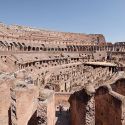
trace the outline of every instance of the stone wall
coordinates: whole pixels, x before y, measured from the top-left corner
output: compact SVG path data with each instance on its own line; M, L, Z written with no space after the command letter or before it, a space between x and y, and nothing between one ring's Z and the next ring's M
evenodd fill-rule
M114 91L120 94L125 96L125 79L124 78L122 79L118 79L120 80L116 81L116 83L111 85L111 86L113 90Z
M63 92L58 92L56 93L55 94L55 105L58 106L60 105L58 104L63 104L61 105L69 107L69 102L68 101L71 94L71 93L66 92L62 93Z
M14 25L12 26L8 26L0 23L0 94L0 125L6 125L10 123L18 125L34 125L38 124L53 125L60 123L60 115L59 106L63 105L64 111L63 109L62 118L68 116L70 111L72 125L103 125L112 125L114 120L115 125L121 125L125 124L125 103L124 99L125 91L124 79L121 79L114 83L116 79L120 76L119 68L124 68L125 54L125 43L118 43L114 44L110 43L106 43L104 36L100 34L93 34L71 33L44 30ZM58 115L58 120L56 116L56 122L55 120L55 111ZM112 116L110 120L108 116ZM27 74L23 72L27 71ZM70 110L69 107L69 102L70 104ZM58 93L54 93L54 91Z
M122 109L121 108L122 102L111 95L109 93L108 89L103 87L101 87L96 91L95 98L95 121L96 125L122 125L121 119L122 115L122 111L121 111Z
M11 88L11 99L12 97L11 106L11 111L12 125L16 124L19 125L27 125L32 116L35 112L37 108L36 106L37 106L36 100L38 96L38 92L36 88L34 87L29 89L24 87L25 88L15 87L17 88L12 89L14 88Z
M70 101L70 107L71 121L71 125L85 125L86 121L86 110L87 102L89 101L90 97L86 94L85 90L81 90L81 91L76 92L70 96L69 103Z
M39 125L55 125L55 99L54 92L51 90L41 90L40 93L38 100L37 112L38 124Z
M11 124L10 107L11 100L10 93L10 85L12 81L11 80L7 81L6 80L4 81L0 81L0 125L6 125Z
M93 90L92 89L91 87L78 91L71 95L69 100L70 104L71 121L71 125L84 125L82 124L89 125L124 125L125 121L125 114L124 116L125 108L125 98L123 92L121 89L122 95L116 92L111 89L111 86L107 85L108 86L104 85L106 86L101 86L95 90L95 93L89 93ZM122 89L123 87L123 81L119 81L115 83L113 83L113 89L116 90L115 87L116 86L119 88L121 86ZM120 92L120 89L118 89L119 90ZM118 83L122 83L120 84ZM117 86L119 85L119 87Z

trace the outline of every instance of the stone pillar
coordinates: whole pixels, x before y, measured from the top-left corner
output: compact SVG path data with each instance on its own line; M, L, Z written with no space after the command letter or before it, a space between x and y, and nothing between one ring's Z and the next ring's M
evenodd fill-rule
M93 95L87 103L86 110L86 124L84 125L95 125L95 100Z
M121 119L122 125L125 125L125 98L122 102L122 107L121 105L122 111L122 118Z
M8 122L10 122L10 88L11 80L8 80L8 81L4 79L2 80L0 80L0 125L8 125Z
M38 100L37 112L38 124L39 125L55 125L55 95L53 91L51 90L43 89L45 90L41 90L40 93Z
M42 99L41 101L39 98L38 102L37 111L38 125L44 125L42 124L47 125L47 106L45 102L44 104Z
M35 99L37 99L37 91L36 87L29 88L23 87L25 88L17 87L15 88L11 88L11 113L12 125L27 125L31 118L35 112L37 107L36 106Z
M30 123L28 122L34 122L31 120L35 117L34 113L35 114L37 107L36 99L38 98L38 93L39 95L37 88L37 87L32 84L32 80L27 82L26 83L26 78L28 78L26 73L24 70L20 71L19 71L15 73L15 76L16 78L13 83L15 84L11 87L11 117L12 125L26 125Z

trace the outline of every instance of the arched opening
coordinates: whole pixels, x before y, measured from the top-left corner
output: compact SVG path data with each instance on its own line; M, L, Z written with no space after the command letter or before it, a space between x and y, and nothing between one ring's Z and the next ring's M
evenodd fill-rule
M77 91L72 94L71 95L69 99L70 107L70 111L71 125L85 125L86 123L86 108L87 104L90 99L90 97L86 92L84 88L83 90Z
M23 45L22 47L21 43L18 42L19 48L21 51L23 49Z
M58 48L58 51L61 51L61 48Z
M119 51L119 48L117 48L116 51Z
M67 51L67 48L65 48L65 51Z
M36 47L36 51L39 51L39 47Z
M62 48L62 51L64 51L64 48Z
M35 51L35 47L33 47L32 50Z
M41 48L40 46L40 50L43 50L42 46Z
M54 48L51 48L51 51L54 51Z
M31 46L28 46L28 51L31 51Z
M24 51L27 51L27 47L25 45L24 47Z
M76 46L78 52L79 50L80 52L80 47L78 46Z
M10 45L11 51L13 48L13 44L11 42Z
M43 50L46 51L47 50L44 46Z

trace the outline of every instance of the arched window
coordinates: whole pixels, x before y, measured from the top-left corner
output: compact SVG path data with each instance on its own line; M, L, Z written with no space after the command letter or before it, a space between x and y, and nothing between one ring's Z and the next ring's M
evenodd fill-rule
M41 48L40 46L40 50L43 50L42 46Z
M39 51L39 47L36 47L36 51Z
M28 50L27 49L26 45L25 47L24 45L24 51Z
M32 50L35 51L35 47L33 47Z
M31 51L31 46L28 46L28 51Z
M62 51L64 51L64 48L62 48Z
M54 48L51 48L51 51L54 51Z

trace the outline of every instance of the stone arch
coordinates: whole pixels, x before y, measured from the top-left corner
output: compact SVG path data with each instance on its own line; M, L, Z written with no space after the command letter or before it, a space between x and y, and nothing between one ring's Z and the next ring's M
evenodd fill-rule
M13 48L13 44L11 43L9 43L12 51Z
M13 42L13 45L16 47L19 45L15 42Z
M51 48L51 51L54 51L54 48Z
M31 51L31 46L28 46L28 51Z
M100 87L96 90L95 97L95 125L122 125L121 121L122 113L121 108L122 102L116 98L109 94L109 91L107 87L103 86L101 87Z
M118 48L116 49L117 53L120 49Z
M62 51L64 51L64 48L61 48Z
M58 51L61 51L61 49L58 45Z
M122 78L118 79L115 83L111 84L111 86L113 90L114 91L120 94L125 96L125 78Z
M73 51L74 51L73 47L74 46L70 45L70 50Z
M41 52L43 49L41 46L40 48Z
M65 48L65 51L67 51L67 48Z
M82 51L82 46L79 46L79 51Z
M67 45L67 50L70 51L70 47L68 46Z
M24 47L24 51L27 51L27 47L25 45Z
M85 89L79 91L77 91L72 94L71 95L69 99L70 107L70 114L71 116L70 115L71 121L71 125L85 125L86 123L86 108L87 104L91 97L86 93Z
M47 51L47 48L45 47L42 49L45 51Z
M73 45L72 44L73 51L77 51L76 47Z
M39 47L36 47L36 51L39 51Z
M18 41L19 49L22 50L23 48L23 47L21 43L19 42Z
M32 47L32 50L35 51L35 47Z

